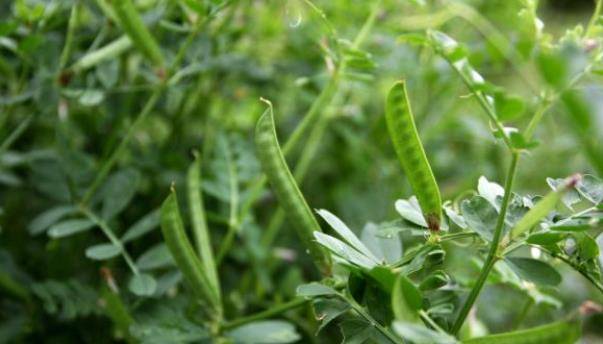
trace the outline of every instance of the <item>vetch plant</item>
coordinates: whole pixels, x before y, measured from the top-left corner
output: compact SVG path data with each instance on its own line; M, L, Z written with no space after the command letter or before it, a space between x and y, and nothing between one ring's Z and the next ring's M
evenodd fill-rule
M18 0L0 5L0 271L0 342L96 342L100 336L108 341L132 343L573 343L599 339L603 297L603 181L602 110L603 41L602 0L571 1L571 17L556 3L531 0L497 1L349 1L119 0Z

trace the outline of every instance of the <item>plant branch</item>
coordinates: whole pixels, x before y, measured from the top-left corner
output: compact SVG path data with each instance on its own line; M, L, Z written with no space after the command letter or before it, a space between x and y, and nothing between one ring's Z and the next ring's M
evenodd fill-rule
M402 343L404 342L400 339L387 328L382 325L378 322L361 306L354 300L350 298L344 298L349 303L353 310L357 312L361 316L372 325L387 338L392 342L396 344Z
M125 249L121 241L114 233L104 220L100 218L85 206L80 206L81 213L98 226L112 244L120 249L120 253L133 273L138 276L139 272L139 269L134 263L131 257Z
M493 266L499 258L499 245L501 240L505 222L506 215L511 196L511 192L517 168L519 157L519 153L513 152L508 172L505 183L505 189L503 198L493 237L487 258L481 271L480 275L463 306L452 328L452 334L457 335L481 291Z
M603 284L599 281L595 279L587 273L583 269L576 265L567 257L563 255L552 252L542 247L537 246L540 250L546 253L550 256L558 259L565 263L572 268L577 271L585 278L595 287L603 294Z
M226 323L222 326L222 330L227 330L232 329L245 324L259 320L269 318L287 311L301 306L309 302L309 300L304 298L297 298L288 302L278 305L274 307L258 313L251 315L239 318L232 321Z

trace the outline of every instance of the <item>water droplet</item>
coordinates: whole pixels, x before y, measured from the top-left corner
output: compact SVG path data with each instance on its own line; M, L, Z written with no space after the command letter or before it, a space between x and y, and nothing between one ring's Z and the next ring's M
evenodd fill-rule
M293 1L289 1L288 5L286 9L286 15L289 28L296 28L300 26L303 20L301 4L296 0Z
M539 248L535 247L531 247L531 254L532 258L537 259L539 259L541 255L541 250Z

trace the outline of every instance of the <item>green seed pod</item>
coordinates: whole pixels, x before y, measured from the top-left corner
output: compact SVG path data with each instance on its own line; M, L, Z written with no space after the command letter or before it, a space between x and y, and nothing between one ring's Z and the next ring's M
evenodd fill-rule
M550 192L542 199L519 220L511 231L510 238L513 239L529 230L535 225L551 211L554 209L558 202L562 199L563 195L577 184L582 177L579 175L575 175L566 179L563 185L559 186L556 190Z
M578 321L563 321L518 331L497 334L465 340L461 343L468 344L533 344L537 343L558 344L569 344L574 343L580 338L581 334L580 325Z
M190 211L191 220L197 251L203 265L207 277L211 284L213 289L220 293L220 286L218 277L208 228L206 220L201 191L201 159L197 156L194 162L190 167L187 174L187 193Z
M423 280L420 284L419 289L423 291L432 290L438 289L448 284L450 280L450 278L445 272L441 270L437 270L432 273Z
M198 298L206 303L215 311L219 311L220 307L219 302L219 293L212 285L205 274L204 267L197 256L185 232L184 226L181 218L175 191L173 189L171 193L165 200L161 208L161 228L167 246L181 272L195 294Z
M404 80L395 84L390 91L386 103L386 120L389 133L399 160L413 190L416 195L424 217L430 230L439 231L442 215L442 203L439 189L415 126L412 112L408 98Z
M258 156L263 170L285 212L296 230L298 235L314 260L320 271L327 276L331 274L331 260L329 255L319 244L315 242L313 233L321 229L297 185L286 163L277 139L271 103L259 120L256 127L255 140Z
M436 248L428 253L427 254L425 261L425 267L429 268L435 266L439 265L443 263L446 255L446 252L440 248Z
M162 68L164 64L164 60L159 45L153 36L149 31L142 20L142 19L131 0L110 0L110 3L114 11L117 21L120 26L130 38L136 47L157 67Z

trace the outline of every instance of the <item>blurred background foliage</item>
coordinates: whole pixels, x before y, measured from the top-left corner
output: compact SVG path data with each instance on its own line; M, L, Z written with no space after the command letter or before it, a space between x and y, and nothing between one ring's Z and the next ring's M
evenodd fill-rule
M144 0L135 2L170 66L184 44L189 44L151 111L136 128L131 126L154 90L162 75L133 47L89 68L78 66L83 56L121 38L122 32L95 1L15 0L0 3L0 196L1 200L0 267L3 276L31 290L25 295L5 284L0 301L0 342L112 342L113 327L97 301L109 280L127 290L128 268L119 258L100 262L86 258L86 248L106 240L98 230L60 240L49 237L31 221L49 209L78 202L130 127L135 131L107 181L91 201L119 236L145 215L158 208L173 182L180 189L195 150L202 156L203 190L215 251L219 253L229 230L235 234L232 246L224 251L219 270L230 317L246 314L294 296L296 286L315 277L286 219L280 224L271 222L277 203L267 191L245 211L251 185L261 176L253 145L253 127L264 108L260 96L273 102L279 135L283 143L326 86L338 59L347 58L348 66L334 96L318 110L327 119L325 131L304 136L302 149L316 149L300 186L311 207L330 209L353 228L396 219L394 201L411 195L386 133L383 109L386 92L396 79L406 78L420 134L445 199L454 199L475 188L479 175L502 184L506 164L503 146L496 143L479 107L453 70L429 49L407 44L403 35L435 27L465 44L472 64L485 79L525 99L504 121L523 129L534 113L534 104L541 91L547 88L529 46L534 43L533 21L521 12L529 1L490 0L452 1L380 1L375 24L357 53L340 52L353 41L376 1L316 0L316 9L301 0L162 1ZM554 103L534 135L539 144L526 155L518 173L516 190L532 195L547 192L546 177L560 178L576 172L601 174L600 163L585 155L580 137L590 135L592 142L603 142L603 91L600 73L583 80L578 89L588 102L588 128L578 132L564 107ZM138 337L153 336L149 329L171 319L173 336L187 342L196 325L180 311L187 308L175 286L179 279L156 227L144 236L126 243L136 262L162 281L164 289L151 298L124 296L138 318ZM586 26L595 6L591 0L541 0L537 12L544 25L543 33L555 41L577 25ZM511 288L496 285L486 288L478 306L478 315L490 331L497 332L511 326L525 300ZM564 283L554 294L564 302L563 307L537 306L526 319L526 326L554 320L588 299L603 300L578 274L563 269ZM310 338L317 325L306 311L288 315ZM471 265L462 248L450 248L449 263L471 272ZM69 53L64 48L73 7L78 8ZM317 342L334 342L340 337L335 328L323 332ZM601 336L603 318L592 319L588 335ZM287 159L294 167L304 152L297 147ZM569 69L584 63L579 53L567 61ZM112 276L99 274L101 267Z

